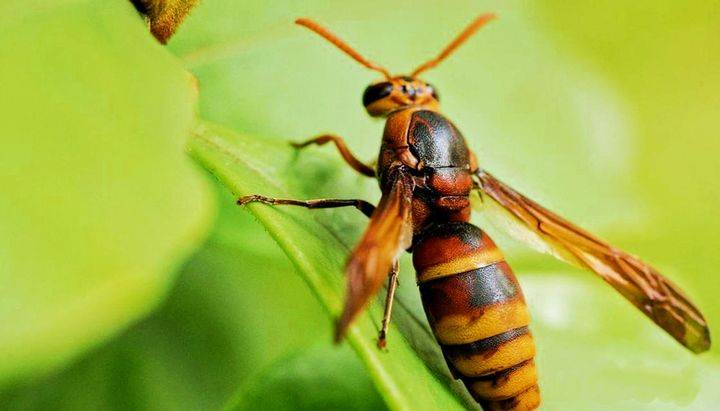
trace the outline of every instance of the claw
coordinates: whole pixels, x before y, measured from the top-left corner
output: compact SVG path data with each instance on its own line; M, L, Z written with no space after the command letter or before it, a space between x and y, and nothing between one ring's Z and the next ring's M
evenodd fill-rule
M385 334L384 330L381 330L379 335L377 343L377 347L382 350L387 348L386 334Z

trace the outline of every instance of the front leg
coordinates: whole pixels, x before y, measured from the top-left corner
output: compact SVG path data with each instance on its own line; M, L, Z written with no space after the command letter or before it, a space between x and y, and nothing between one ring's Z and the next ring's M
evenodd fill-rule
M354 169L360 173L369 177L375 177L376 174L374 169L358 160L350 151L342 138L335 135L325 134L313 138L304 142L298 143L291 143L292 146L298 148L303 148L313 144L319 145L323 145L329 142L333 142L344 160Z
M267 197L259 195L249 195L241 197L237 200L237 204L241 206L253 202L258 202L269 205L291 205L304 207L310 209L333 208L346 207L351 206L356 208L370 218L376 207L365 200L355 199L322 199L306 200L282 199Z

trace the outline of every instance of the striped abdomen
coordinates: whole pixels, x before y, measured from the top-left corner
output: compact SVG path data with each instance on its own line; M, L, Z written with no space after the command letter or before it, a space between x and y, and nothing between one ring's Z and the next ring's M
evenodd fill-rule
M424 307L430 324L454 375L462 380L475 399L487 410L531 410L539 406L540 398L534 361L535 347L528 328L529 316L519 284L499 250L488 236L478 228L464 221L435 224L417 236L413 250L413 259Z

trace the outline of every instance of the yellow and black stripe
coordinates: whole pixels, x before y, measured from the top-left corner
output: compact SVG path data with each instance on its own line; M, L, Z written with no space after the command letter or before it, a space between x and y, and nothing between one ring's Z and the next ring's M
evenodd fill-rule
M530 319L518 282L499 250L490 238L478 228L466 222L448 222L431 226L416 237L413 249L413 261L426 314L449 365L455 376L461 379L475 399L487 410L532 410L539 406L540 398L534 361L535 347L528 327Z

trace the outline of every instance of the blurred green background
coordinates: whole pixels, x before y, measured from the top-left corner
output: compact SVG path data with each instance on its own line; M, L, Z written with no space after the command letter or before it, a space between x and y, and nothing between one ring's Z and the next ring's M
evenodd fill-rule
M277 141L296 140L322 132L342 134L361 159L375 157L383 125L366 116L360 103L361 92L375 76L292 22L299 15L322 21L373 60L402 73L433 55L478 12L495 11L501 16L445 63L424 77L440 89L444 112L457 124L476 151L482 165L536 200L656 266L691 295L713 326L720 323L719 265L720 149L720 4L710 1L674 2L444 1L278 2L203 0L165 49L155 43L130 5L68 0L53 5L12 1L0 7L0 78L3 91L0 166L0 351L0 409L211 409L231 404L240 409L380 409L385 406L374 377L350 347L330 345L330 319L284 253L247 211L237 209L229 192L185 158L182 148L196 115L237 131L258 145L267 140L270 161ZM518 275L531 309L545 409L632 410L714 409L720 397L720 348L698 357L686 352L598 279L534 253L491 230ZM346 171L329 147L304 152L292 184L309 196L378 197L374 185ZM334 229L352 227L346 238L357 236L364 220L349 211L295 213L313 223L329 220ZM401 292L410 312L418 310L417 292L406 260ZM198 112L194 114L195 91L183 68L198 78Z

